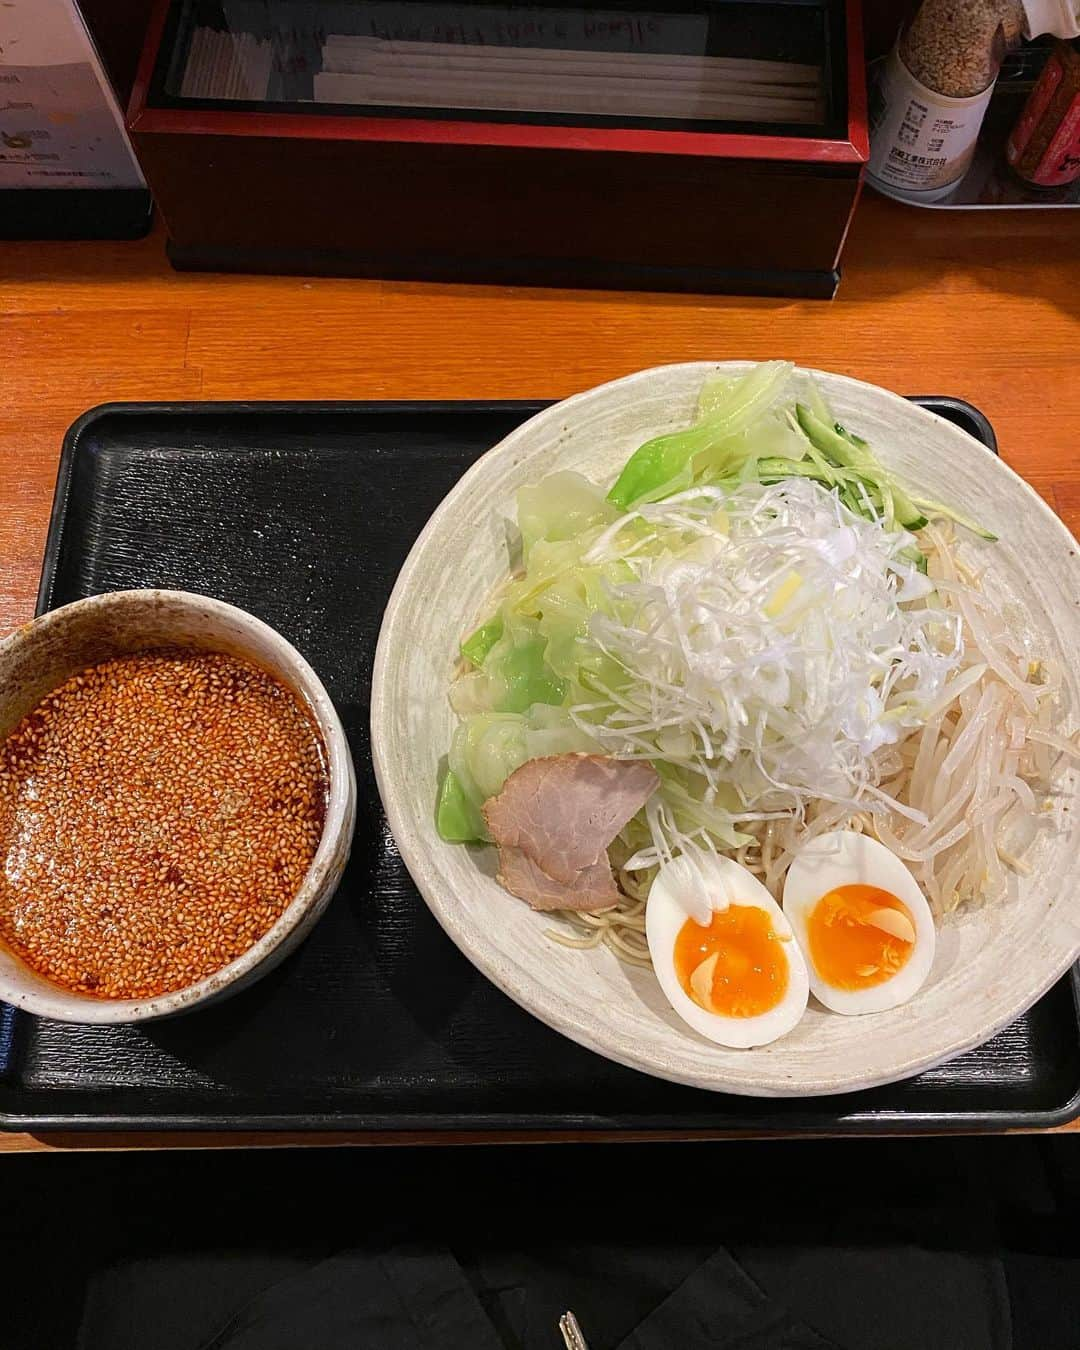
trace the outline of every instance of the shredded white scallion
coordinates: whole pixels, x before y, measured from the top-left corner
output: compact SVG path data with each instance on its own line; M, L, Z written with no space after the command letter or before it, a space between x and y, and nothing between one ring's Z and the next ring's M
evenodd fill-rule
M697 489L639 509L652 546L627 558L619 552L619 533L609 530L590 552L597 562L624 557L632 577L609 588L610 605L591 617L585 642L616 663L625 676L616 695L571 710L583 728L613 755L661 760L734 789L746 813L789 812L801 820L812 803L826 800L852 811L863 808L876 785L872 755L883 746L895 744L925 719L924 709L944 706L974 678L961 675L951 696L948 687L963 658L960 620L934 597L931 584L901 555L913 537L852 514L833 495L809 480L789 480L770 487L750 483L729 493ZM638 854L638 867L661 860L656 830L653 849ZM712 523L722 499L723 520ZM672 727L686 734L665 738Z

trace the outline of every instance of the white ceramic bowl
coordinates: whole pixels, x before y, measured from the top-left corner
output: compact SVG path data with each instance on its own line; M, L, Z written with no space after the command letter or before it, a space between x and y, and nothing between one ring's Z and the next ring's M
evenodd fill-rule
M470 469L434 514L406 560L386 613L376 656L371 712L374 761L386 813L403 858L436 917L463 952L506 993L556 1030L615 1061L679 1082L735 1093L784 1096L838 1093L908 1077L984 1041L1027 1009L1080 955L1080 810L1058 797L1053 820L1029 856L1034 868L1008 901L943 925L931 977L915 1001L887 1013L848 1019L812 1007L793 1033L772 1045L750 1051L724 1049L697 1036L671 1012L651 972L626 967L604 948L586 952L562 948L543 937L551 922L502 890L494 881L492 851L447 845L433 827L437 772L455 724L446 696L460 637L485 610L486 598L507 573L506 521L513 520L515 491L559 469L576 469L605 484L642 441L689 423L703 379L716 369L742 374L750 363L676 365L648 370L571 398L530 419ZM1033 649L1063 666L1072 727L1080 704L1080 561L1076 543L1051 511L1022 480L961 430L891 393L838 375L817 375L836 414L871 442L886 463L929 496L950 501L1001 534L1000 544L971 546L988 584L1011 596L1016 625L1026 629Z
M272 628L240 608L194 593L150 589L115 592L82 600L54 610L19 629L0 644L0 736L4 736L50 691L78 670L111 657L151 647L184 646L223 651L249 659L280 679L310 706L321 732L328 758L329 795L322 838L302 886L274 926L239 958L194 985L150 999L103 1000L72 992L42 978L0 944L0 1000L42 1016L77 1023L126 1023L158 1018L186 1011L239 990L270 970L306 936L332 897L347 861L355 822L356 783L349 747L338 715L319 677L296 649Z

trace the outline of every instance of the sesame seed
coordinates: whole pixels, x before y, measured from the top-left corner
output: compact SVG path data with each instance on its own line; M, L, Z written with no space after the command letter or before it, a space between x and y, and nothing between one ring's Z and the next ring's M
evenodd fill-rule
M929 88L949 97L967 98L982 93L996 78L1005 46L1019 42L1024 16L1021 0L923 0L901 41L901 55L910 72Z
M52 692L11 731L0 747L0 940L43 976L73 991L104 999L148 998L194 984L243 954L270 929L293 899L315 855L324 823L328 783L322 742L310 709L269 673L233 655L189 649L160 649L118 658L81 671Z

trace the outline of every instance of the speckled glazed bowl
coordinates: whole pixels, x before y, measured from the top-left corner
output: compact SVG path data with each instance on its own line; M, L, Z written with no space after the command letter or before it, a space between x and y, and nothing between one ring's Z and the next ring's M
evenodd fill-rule
M41 977L0 943L0 1000L46 1017L78 1023L126 1023L153 1019L187 1011L235 992L269 971L306 936L332 897L348 858L355 823L356 783L349 748L340 719L320 679L301 655L275 630L245 611L202 595L170 590L131 590L91 597L54 610L21 628L0 643L0 736L6 735L50 691L78 670L110 658L152 647L182 646L221 651L249 659L281 680L307 703L314 715L328 756L329 793L322 839L300 889L272 928L240 957L196 984L149 999L105 1000L69 991Z
M469 470L430 519L403 567L385 616L376 657L371 709L373 754L384 804L400 853L434 914L461 950L502 990L550 1026L604 1056L654 1075L708 1089L761 1096L793 1096L847 1092L912 1076L987 1039L1026 1010L1080 956L1080 812L1075 801L1077 774L1067 775L1029 860L1032 869L1007 900L942 925L931 975L916 999L887 1013L845 1018L812 1006L792 1033L762 1049L732 1050L703 1040L672 1013L651 971L626 967L607 949L569 950L544 938L551 918L531 911L495 883L492 850L448 845L435 833L434 810L438 769L455 725L447 695L460 639L486 608L487 597L508 572L506 521L514 520L517 489L559 470L577 470L606 485L633 450L651 437L690 424L702 382L714 370L743 374L750 363L676 365L647 370L554 405L520 427ZM971 556L1037 654L1054 659L1064 669L1067 729L1075 729L1080 705L1080 562L1076 541L1029 487L967 434L892 393L839 375L818 375L828 401L848 427L869 439L884 461L928 496L949 501L1002 536L993 547L970 540Z

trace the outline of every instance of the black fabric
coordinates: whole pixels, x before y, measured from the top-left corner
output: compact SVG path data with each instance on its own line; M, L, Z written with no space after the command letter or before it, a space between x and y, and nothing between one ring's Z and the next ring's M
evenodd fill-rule
M862 1347L885 1350L1012 1350L1013 1344L1009 1295L1002 1260L997 1257L902 1246L864 1249L836 1247L761 1249L739 1253L743 1268L766 1289L783 1291L788 1309L838 1344L856 1350Z
M245 1306L281 1281L309 1269L314 1259L268 1251L226 1250L121 1260L89 1279L76 1350L97 1350L103 1346L123 1350L191 1350L208 1342Z
M661 1215L655 1215L651 1237L630 1228L617 1213L613 1232L600 1213L567 1209L565 1241L537 1242L537 1233L520 1234L515 1242L510 1231L489 1237L486 1244L467 1251L457 1249L480 1300L506 1345L515 1350L550 1350L552 1328L568 1306L589 1329L592 1347L617 1346L711 1255L714 1245L671 1237L660 1241Z
M1076 1350L1080 1342L1080 1156L1076 1140L1002 1139L827 1141L481 1149L297 1150L19 1157L7 1159L0 1245L5 1291L0 1350L337 1350L337 1346L453 1350L557 1350L556 1318L567 1306L577 1312L593 1350Z
M501 1342L472 1291L457 1261L447 1252L433 1249L399 1248L385 1253L346 1252L278 1284L252 1302L199 1350L295 1350L299 1346L316 1345L323 1350L432 1350L440 1346L461 1346L473 1350L503 1350Z
M689 1350L840 1350L791 1314L780 1301L769 1297L756 1285L727 1252L718 1251L629 1336L619 1350L669 1350L673 1347L685 1347Z
M744 1266L723 1249L702 1260L690 1248L639 1253L615 1247L578 1247L544 1253L479 1255L464 1263L445 1247L397 1247L381 1253L356 1249L313 1264L267 1257L260 1264L224 1252L212 1268L181 1262L155 1269L145 1262L112 1270L96 1283L87 1304L79 1350L291 1350L312 1344L322 1350L433 1350L460 1346L472 1350L541 1350L551 1346L558 1315L571 1305L587 1329L591 1350L934 1350L1012 1350L1010 1308L1000 1261L905 1249L875 1251L811 1250L753 1252ZM221 1306L229 1282L232 1313ZM152 1289L153 1316L148 1316L145 1295Z

